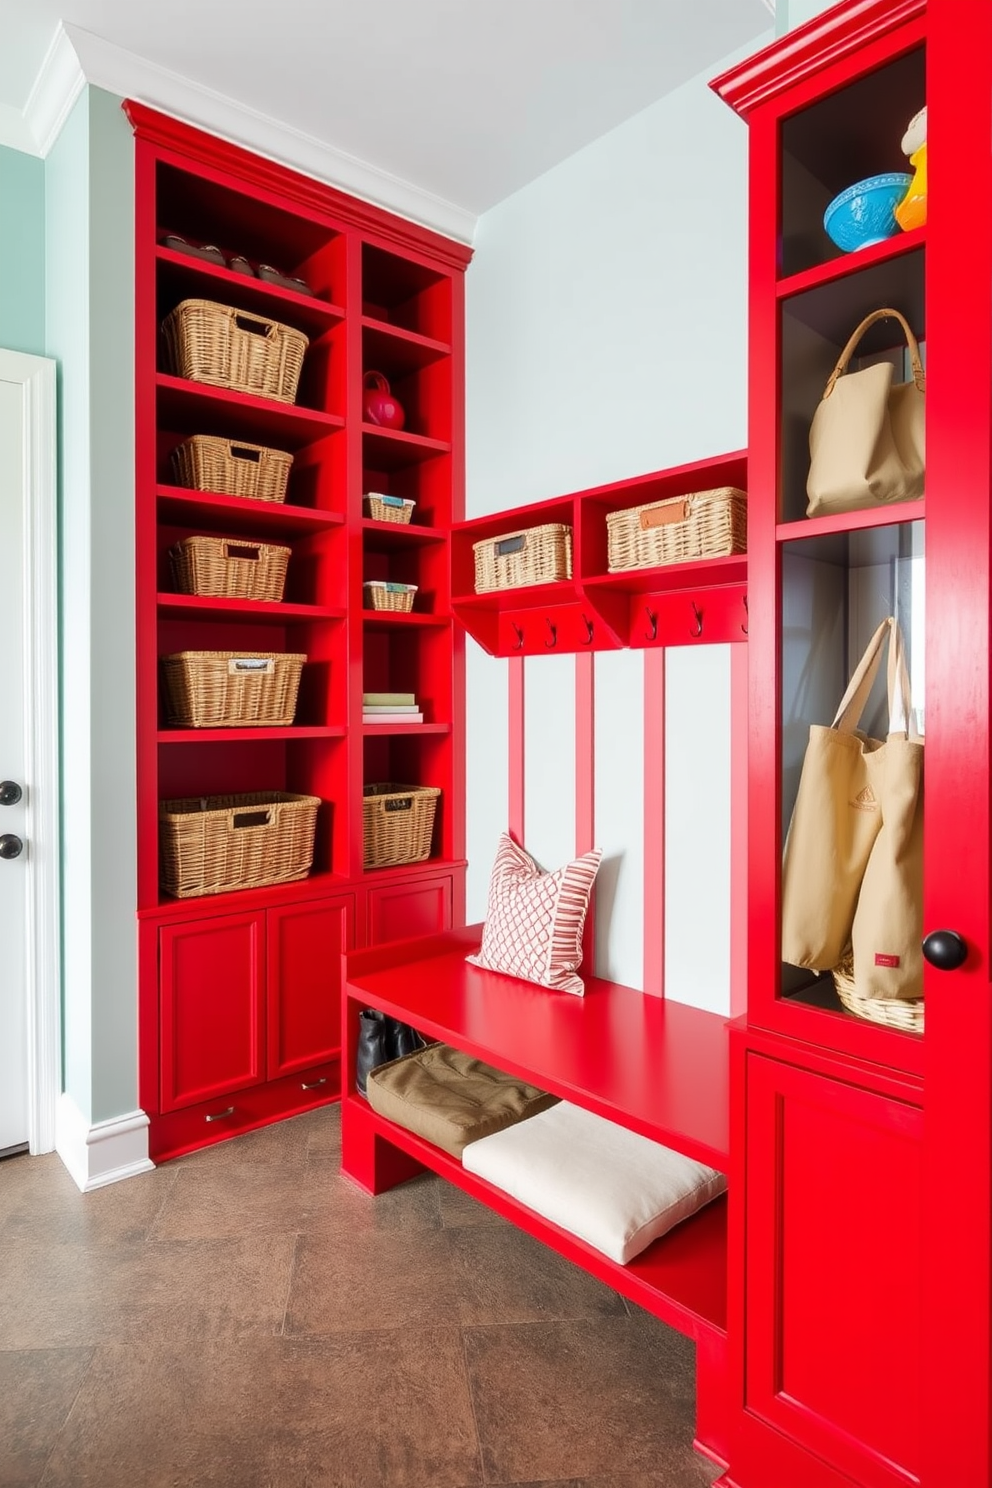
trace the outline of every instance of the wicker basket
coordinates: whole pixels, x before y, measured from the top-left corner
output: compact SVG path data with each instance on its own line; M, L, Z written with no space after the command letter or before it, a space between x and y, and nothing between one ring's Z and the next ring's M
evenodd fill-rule
M608 546L608 568L610 573L745 552L747 547L747 516L746 493L735 488L726 487L683 495L612 513L607 516Z
M163 327L170 368L178 377L294 404L308 338L299 330L270 319L208 300L190 299L182 301L164 320Z
M168 720L173 725L196 728L216 728L259 725L288 726L293 723L302 668L306 660L305 654L219 651L186 651L161 657Z
M371 492L366 494L364 499L367 504L367 513L373 520L404 524L410 523L416 503L411 499Z
M520 587L572 578L572 528L559 524L547 524L506 534L473 544L475 567L475 589L477 593Z
M365 868L390 866L422 861L430 856L433 825L440 788L378 783L365 785L363 805L363 860Z
M415 596L418 586L380 581L366 581L363 585L365 607L370 609L406 612L412 611Z
M875 998L864 996L857 991L853 973L853 961L848 955L832 973L835 989L842 1004L849 1012L864 1019L890 1027L921 1034L924 1030L924 999Z
M160 883L163 890L174 897L185 898L306 878L311 868L319 797L275 792L259 792L234 795L162 801L159 806Z
M293 455L282 451L207 435L195 435L174 449L171 458L177 481L183 487L277 503L284 502Z
M191 536L181 540L170 549L169 555L178 592L203 596L224 597L278 602L282 599L290 551L290 547L205 536Z

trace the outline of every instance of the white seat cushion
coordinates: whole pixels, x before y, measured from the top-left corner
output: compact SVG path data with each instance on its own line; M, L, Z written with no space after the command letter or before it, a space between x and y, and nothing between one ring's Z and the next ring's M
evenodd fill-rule
M616 1261L625 1264L670 1229L726 1190L724 1174L564 1100L550 1109L508 1129L469 1143L462 1153L463 1166Z

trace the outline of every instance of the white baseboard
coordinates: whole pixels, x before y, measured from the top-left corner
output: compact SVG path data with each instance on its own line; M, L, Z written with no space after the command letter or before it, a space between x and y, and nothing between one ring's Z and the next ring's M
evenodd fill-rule
M87 1192L155 1168L148 1155L148 1116L140 1110L90 1125L69 1096L63 1093L60 1097L56 1114L56 1151L79 1189Z

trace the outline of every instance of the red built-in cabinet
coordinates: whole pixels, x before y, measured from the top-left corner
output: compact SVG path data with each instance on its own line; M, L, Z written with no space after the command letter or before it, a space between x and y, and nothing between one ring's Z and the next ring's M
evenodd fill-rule
M140 1100L150 1119L150 1154L160 1159L340 1096L340 956L342 951L400 935L441 931L464 920L464 644L452 621L449 534L464 505L463 288L469 249L129 101L124 107L136 133L136 509L138 888L140 980ZM295 882L171 900L159 887L159 801L260 791L291 792L320 798L312 872ZM249 327L258 316L293 327L309 339L293 403L176 376L166 359L161 322L187 298L234 306ZM173 727L162 704L160 657L184 651L305 653L298 703L291 726ZM282 601L209 598L175 591L168 551L190 535L290 547ZM290 452L294 459L283 504L177 485L171 451L194 433ZM429 856L406 866L364 868L362 786L372 782L441 788ZM363 385L368 371L383 373L406 413L403 429L382 428L363 417ZM423 720L363 722L363 692L415 692ZM366 605L368 579L418 586L413 612L375 610ZM370 491L416 503L408 525L376 519L362 499ZM282 282L231 265L235 256L278 269ZM181 242L221 248L223 263L189 253Z
M847 0L714 82L714 87L750 126L749 593L749 959L747 1013L733 1035L728 1338L733 1371L730 1471L733 1488L987 1488L992 1479L990 1237L992 1153L992 996L990 992L990 545L992 261L992 6L919 0ZM967 942L967 960L957 969L924 968L925 1029L905 1032L846 1012L829 977L801 972L781 962L779 912L782 853L810 723L828 724L871 630L889 612L902 622L925 739L923 932L953 929ZM866 312L888 305L904 313L926 352L927 470L924 500L836 517L806 517L809 424L843 344ZM845 255L823 233L822 212L836 192L868 175L907 168L899 146L910 117L928 105L929 205L927 225ZM860 348L868 359L898 352L899 333L893 320L878 323Z

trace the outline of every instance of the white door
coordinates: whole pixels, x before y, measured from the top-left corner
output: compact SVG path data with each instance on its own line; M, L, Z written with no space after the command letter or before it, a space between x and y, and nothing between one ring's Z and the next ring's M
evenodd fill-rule
M61 1086L60 1037L59 792L55 458L55 364L51 360L0 350L0 1156L27 1147L33 1153L54 1148L56 1103Z
M0 853L12 853L24 841L26 805L23 794L18 802L4 805L5 799L25 789L26 766L24 715L25 699L24 657L25 449L22 389L18 384L0 379ZM0 1156L28 1143L28 1094L26 888L27 853L21 850L17 857L0 856Z

